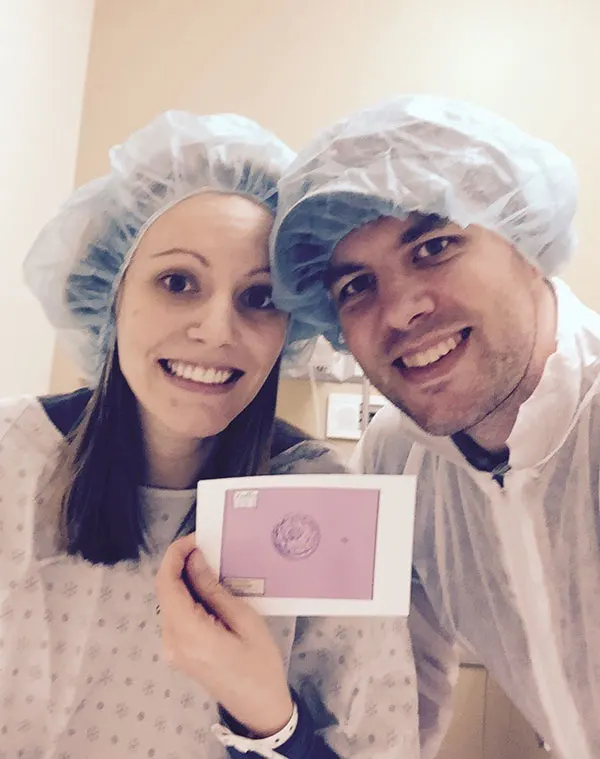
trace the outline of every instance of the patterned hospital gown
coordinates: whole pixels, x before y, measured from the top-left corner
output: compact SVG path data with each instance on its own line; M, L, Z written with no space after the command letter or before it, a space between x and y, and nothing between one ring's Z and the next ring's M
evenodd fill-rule
M0 402L0 759L222 759L228 755L209 733L217 718L216 706L202 687L168 666L163 659L154 585L160 559L195 497L193 491L142 490L154 550L138 562L122 562L110 568L57 552L49 497L49 481L62 437L34 397ZM343 757L358 759L416 759L418 755L418 728L414 667L405 620L273 618L268 622L288 665L289 681L305 699L331 747ZM273 474L340 471L330 451L314 441L303 441L272 460Z

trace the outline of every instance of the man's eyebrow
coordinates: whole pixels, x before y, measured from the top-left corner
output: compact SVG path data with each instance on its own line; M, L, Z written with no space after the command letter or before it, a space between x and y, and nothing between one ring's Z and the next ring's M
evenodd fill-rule
M413 224L403 234L401 238L401 244L406 245L412 243L435 229L443 228L450 223L448 219L439 216L435 214L421 215L423 214L415 214L410 218L413 218ZM322 279L324 286L328 290L340 279L346 275L355 273L363 270L364 266L357 263L345 263L337 265L329 265L323 272Z
M326 289L328 290L341 278L349 274L355 273L364 269L363 265L356 263L345 263L337 265L329 265L323 273L323 282Z
M449 220L434 214L423 215L417 214L414 223L403 234L401 238L402 245L406 245L416 241L421 237L436 229L443 228L449 224Z

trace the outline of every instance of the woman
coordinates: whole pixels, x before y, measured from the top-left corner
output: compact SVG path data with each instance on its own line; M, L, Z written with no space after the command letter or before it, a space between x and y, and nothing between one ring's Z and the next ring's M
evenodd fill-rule
M168 112L111 152L112 174L85 186L43 231L26 261L26 277L54 325L65 331L90 387L66 397L7 401L0 405L0 705L0 757L138 757L177 759L224 757L226 752L210 733L220 714L228 726L216 731L222 742L266 756L277 747L300 756L335 756L312 729L332 726L327 740L344 748L343 756L373 756L378 715L364 718L365 702L388 676L386 699L396 701L397 690L413 689L399 680L390 682L388 657L371 656L364 674L354 668L375 643L391 646L397 634L391 622L348 626L342 621L277 619L268 624L220 586L187 535L194 527L196 482L203 478L306 471L340 471L329 450L274 420L280 357L296 345L296 325L272 306L267 243L275 210L277 178L292 156L276 138L248 120L233 116L200 117ZM162 558L157 597L153 589Z

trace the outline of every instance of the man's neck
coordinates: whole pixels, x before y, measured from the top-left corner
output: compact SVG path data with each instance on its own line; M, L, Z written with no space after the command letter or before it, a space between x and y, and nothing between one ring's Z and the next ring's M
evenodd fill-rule
M548 358L556 351L557 305L555 294L550 283L544 282L537 303L537 326L536 341L527 371L516 390L499 406L483 420L464 432L483 448L489 451L500 451L504 448L517 420L520 408L533 393L540 383Z

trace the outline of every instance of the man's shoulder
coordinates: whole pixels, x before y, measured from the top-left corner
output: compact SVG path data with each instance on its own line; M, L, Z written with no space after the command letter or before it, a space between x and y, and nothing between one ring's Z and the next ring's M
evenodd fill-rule
M370 422L364 437L368 437L377 442L381 445L393 440L403 432L404 424L405 420L402 412L389 402L386 402L384 406L378 411Z
M600 379L589 392L587 398L587 402L582 407L575 427L579 429L584 425L589 428L589 434L592 439L596 439L600 442Z
M351 463L351 469L364 473L391 474L397 474L403 472L414 441L409 438L404 427L404 419L402 413L390 404L386 404L374 417L360 441Z

